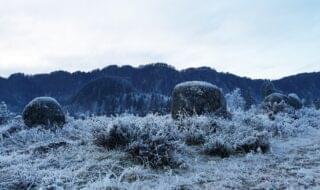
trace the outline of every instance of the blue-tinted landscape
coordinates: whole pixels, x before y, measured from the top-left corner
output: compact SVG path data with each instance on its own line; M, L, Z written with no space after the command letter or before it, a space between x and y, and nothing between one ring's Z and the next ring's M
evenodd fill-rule
M173 0L54 0L0 0L0 190L150 190L275 190L320 189L320 34L320 1L282 0L263 0L259 1L241 0Z

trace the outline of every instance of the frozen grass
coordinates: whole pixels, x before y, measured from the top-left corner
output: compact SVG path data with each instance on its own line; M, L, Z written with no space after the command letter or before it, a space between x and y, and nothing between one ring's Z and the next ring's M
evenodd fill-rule
M63 128L54 130L45 130L40 127L27 129L20 120L13 120L8 124L0 126L0 189L130 189L286 189L318 189L320 185L320 125L319 121L320 111L305 108L294 113L278 113L272 121L258 109L254 108L246 112L239 110L234 110L232 119L211 118L203 116L188 118L176 121L172 120L169 115L165 116L149 115L145 117L138 117L130 115L124 115L116 117L94 117L83 120L75 120L69 117L67 123Z

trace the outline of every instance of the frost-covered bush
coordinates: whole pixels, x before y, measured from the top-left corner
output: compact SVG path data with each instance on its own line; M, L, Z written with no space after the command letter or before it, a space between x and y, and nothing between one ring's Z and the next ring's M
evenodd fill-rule
M246 103L244 99L241 94L241 92L239 88L236 88L235 90L230 93L226 94L226 101L228 106L227 106L230 111L243 110L245 107Z
M129 143L132 139L133 135L133 131L131 127L130 126L118 125L116 124L111 126L106 129L101 128L93 130L94 138L94 143L99 146L109 149L115 149L113 148L123 147L129 144Z
M263 153L265 153L269 151L270 147L269 140L267 135L266 132L261 132L263 133L258 133L254 136L250 136L244 139L239 143L237 144L236 149L237 152L246 153L248 153L252 151L256 152L259 150Z
M209 114L213 114L225 116L226 114L226 102L225 98L220 89L213 84L201 81L190 81L184 82L179 84L175 86L172 96L172 111L171 109L172 116L175 120L181 116L187 116Z
M186 133L184 139L185 137L185 143L188 145L201 145L205 143L205 138L204 134L200 133L202 132L197 132L193 131L195 132L188 132Z
M164 136L152 136L154 137L148 136L151 134L146 134L141 136L142 138L131 143L126 150L136 162L152 168L162 168L169 167L173 168L179 166L178 162L175 158L175 146L173 142L169 140Z
M219 126L216 130L216 132L208 135L209 141L205 144L204 149L205 154L214 156L227 157L233 154L243 154L251 152L256 152L260 151L264 153L268 152L270 144L269 137L268 133L265 130L266 125L261 119L263 118L254 117L251 112L247 112L244 116L241 112L237 112L232 120L233 121L226 122L226 120L217 120L217 126Z
M299 189L299 184L303 183L303 188L319 187L319 168L316 164L319 150L320 111L310 108L303 108L292 113L280 112L274 116L275 120L269 120L267 115L260 109L255 107L247 111L241 110L234 112L231 119L204 115L184 118L179 120L173 120L170 115L163 116L151 115L144 117L129 115L122 115L115 117L90 117L83 120L69 118L63 128L58 128L54 131L37 128L26 128L22 121L17 119L14 124L10 122L0 127L0 189L20 189L31 187L35 189L106 189L110 188L119 189L173 189L177 188L204 189L224 188L243 189L253 188L262 189L287 187L292 184ZM118 145L114 150L99 148L94 144L99 134L116 137L114 141L107 140L107 144ZM196 146L188 146L186 142L202 142L204 137L204 143ZM119 143L118 139L129 139L124 143ZM266 178L271 181L273 183L266 183ZM221 159L221 157L229 157L228 159Z
M208 143L204 146L204 150L203 150L206 155L214 156L218 156L223 158L228 157L233 153L233 149L231 145L218 139Z
M25 179L20 178L19 181L15 182L11 184L8 184L8 189L17 190L28 190L37 189L37 185L36 183L32 181L28 181L28 179L24 178Z
M24 129L24 128L21 124L20 120L10 120L10 122L9 122L4 125L0 127L0 139L3 138L9 138L15 134L16 133Z
M141 121L138 120L134 121L115 121L111 124L105 128L99 127L93 130L94 144L110 149L119 148L123 151L129 154L133 161L140 164L153 168L176 167L179 165L174 156L176 150L175 141L178 137L176 134L176 128L163 126L159 123L158 123L151 118L152 120L144 119ZM134 117L135 119L138 117Z
M39 97L34 99L29 103L27 104L23 111L23 119L25 123L28 127L33 127L39 125L44 125L46 126L51 125L55 125L62 126L66 121L65 115L60 105L54 98L48 97Z
M0 104L0 125L4 124L8 121L9 117L9 113L10 114L8 109L6 103L2 101Z
M36 154L46 154L50 151L52 150L56 150L62 147L64 147L64 148L68 146L68 143L67 143L63 141L59 142L57 142L51 143L37 147L32 151Z

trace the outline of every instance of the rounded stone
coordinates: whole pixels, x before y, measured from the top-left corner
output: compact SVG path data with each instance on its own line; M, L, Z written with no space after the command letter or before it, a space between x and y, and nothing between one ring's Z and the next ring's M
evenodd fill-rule
M298 97L299 96L293 93L292 93L288 95L288 104L291 106L295 109L301 109L303 105L301 99Z
M176 85L173 91L172 98L172 117L175 119L179 118L179 116L187 116L209 114L221 115L223 116L227 114L226 107L226 101L224 96L219 88L212 84L207 82L199 81L190 81L184 82Z
M288 106L288 97L286 95L279 93L273 93L271 94L265 98L262 104L262 108L266 110L267 111L273 111L271 112L276 113L280 112L285 111L285 110Z
M320 98L318 98L313 101L314 105L314 107L318 110L320 110Z
M272 106L275 102L276 103L278 104L282 102L287 103L288 101L288 97L286 95L279 93L273 93L269 95L264 99L264 103L270 103Z
M54 98L48 97L38 97L34 99L29 103L28 103L24 109L23 114L23 119L25 124L29 127L33 127L39 125L55 125L62 126L65 122L65 116L62 109L60 105Z

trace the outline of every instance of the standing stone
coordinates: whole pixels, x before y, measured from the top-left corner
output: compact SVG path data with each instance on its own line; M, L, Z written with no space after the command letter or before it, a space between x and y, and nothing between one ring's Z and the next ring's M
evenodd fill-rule
M293 107L293 108L297 110L297 109L301 109L302 107L302 102L301 100L296 94L292 93L288 95L288 104Z
M314 105L317 110L320 110L320 98L314 100Z
M179 116L187 116L207 114L212 114L225 116L227 115L226 106L226 102L225 98L220 89L210 83L199 81L190 81L184 82L176 85L173 91L172 98L172 117L175 119L179 118Z
M285 109L288 104L288 97L286 95L279 93L273 93L271 94L265 98L262 104L262 106L265 110L270 111L274 112L272 113L277 113L285 110Z
M25 124L29 127L33 127L39 125L55 125L62 126L65 122L65 116L62 109L60 105L54 98L48 97L38 97L33 100L24 108L23 115L23 119Z

